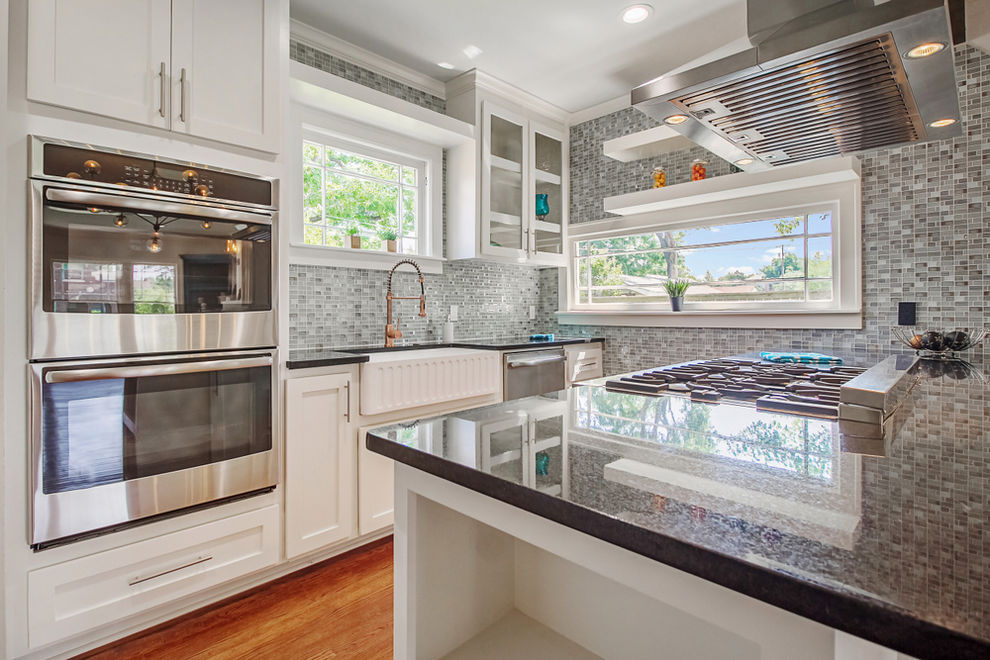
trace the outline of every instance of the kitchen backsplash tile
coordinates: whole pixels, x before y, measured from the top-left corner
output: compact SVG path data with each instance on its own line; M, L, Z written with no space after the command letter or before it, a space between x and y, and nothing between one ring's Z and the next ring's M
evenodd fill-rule
M965 135L949 140L870 151L862 154L864 329L858 330L700 329L562 326L557 329L566 334L583 333L606 336L605 372L614 373L696 358L705 358L758 349L840 350L895 345L889 329L897 323L897 301L918 301L918 323L934 327L976 327L986 325L990 279L988 272L990 201L990 55L966 45L954 49ZM696 149L632 163L618 163L602 155L602 141L655 126L656 122L631 108L571 127L571 220L574 224L602 218L602 198L649 187L652 167L665 166L671 184L687 180L689 161L706 154ZM557 277L541 275L541 310L553 311L557 297ZM709 155L709 177L729 174L730 165Z

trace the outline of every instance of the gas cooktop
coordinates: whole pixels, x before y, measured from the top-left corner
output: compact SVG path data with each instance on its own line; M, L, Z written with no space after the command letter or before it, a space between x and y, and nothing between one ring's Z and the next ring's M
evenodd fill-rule
M606 381L606 390L654 396L670 394L688 396L695 401L715 403L726 402L755 405L756 409L834 419L839 416L840 392L842 386L865 372L866 368L840 365L820 366L804 364L780 364L747 359L726 358L713 360L689 362L626 375Z

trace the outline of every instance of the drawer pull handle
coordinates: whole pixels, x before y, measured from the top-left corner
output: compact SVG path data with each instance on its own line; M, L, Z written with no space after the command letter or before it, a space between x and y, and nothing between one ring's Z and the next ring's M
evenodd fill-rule
M175 572L190 567L212 560L213 556L200 556L193 560L172 568L161 571L151 575L143 576L139 576L134 578L128 582L128 586L134 586Z

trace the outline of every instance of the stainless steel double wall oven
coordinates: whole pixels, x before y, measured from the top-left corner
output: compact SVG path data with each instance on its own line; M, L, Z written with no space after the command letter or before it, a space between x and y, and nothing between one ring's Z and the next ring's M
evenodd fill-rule
M32 506L29 542L36 548L123 525L141 519L272 488L277 483L278 459L273 434L278 377L275 332L277 182L266 178L103 148L31 137L30 220L30 325L28 358L31 383L30 481Z

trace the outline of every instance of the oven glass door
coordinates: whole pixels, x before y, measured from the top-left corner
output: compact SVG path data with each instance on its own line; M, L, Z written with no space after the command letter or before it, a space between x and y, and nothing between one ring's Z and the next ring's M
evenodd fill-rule
M210 216L205 209L193 209L200 215L172 211L167 206L157 210L151 203L129 204L148 208L125 208L132 200L107 194L91 195L48 189L43 208L41 269L42 283L41 307L46 312L116 315L170 315L264 311L272 310L272 229L268 215L252 214L267 222L232 221ZM84 203L91 198L105 201Z
M232 358L214 357L202 360L54 365L35 365L40 399L39 431L35 436L35 543L87 531L274 485L276 472L273 445L273 355L257 354Z

